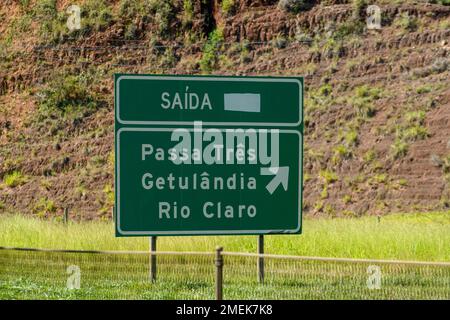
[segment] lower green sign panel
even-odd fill
[[[301,202],[302,134],[297,130],[259,129],[205,129],[200,126],[189,129],[161,128],[120,128],[116,134],[116,202],[115,215],[117,236],[221,234],[250,234],[299,233],[301,229]]]

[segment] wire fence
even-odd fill
[[[223,286],[223,299],[450,299],[450,263],[440,263],[324,258],[250,254],[223,252],[223,283],[217,284],[216,279],[218,267],[215,258],[216,252],[135,252],[52,250],[34,250],[11,248],[0,248],[0,299],[214,299],[217,285]],[[150,281],[150,254],[156,256],[157,272],[156,281]],[[264,283],[258,281],[258,259],[264,259]]]

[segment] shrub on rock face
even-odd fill
[[[221,8],[224,15],[232,15],[235,11],[235,0],[223,0],[222,3]]]
[[[442,58],[438,58],[438,59],[434,61],[431,67],[431,70],[435,73],[440,73],[444,72],[448,69],[449,63],[449,61],[447,60]]]
[[[428,3],[437,4],[445,5],[446,6],[450,6],[450,0],[427,0]]]
[[[352,4],[353,12],[353,17],[356,21],[357,20],[364,16],[364,11],[367,6],[367,1],[365,0],[353,0]]]
[[[303,10],[305,10],[311,7],[312,5],[312,1],[304,0],[280,0],[278,4],[278,6],[280,9],[288,12],[297,13]]]
[[[78,75],[56,75],[47,88],[41,92],[41,108],[44,110],[51,111],[58,110],[62,112],[68,112],[77,110],[95,110],[98,106],[98,102],[92,93],[89,85],[92,81],[92,79],[83,74]]]
[[[203,49],[203,55],[200,61],[200,67],[202,71],[208,73],[215,69],[218,61],[218,53],[220,50],[221,43],[224,41],[223,33],[222,29],[214,29],[210,34],[208,40],[205,45]]]

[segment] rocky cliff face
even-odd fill
[[[327,216],[377,214],[401,211],[423,211],[448,209],[450,205],[450,90],[449,85],[450,7],[438,4],[379,1],[382,17],[382,28],[368,31],[365,21],[365,6],[341,1],[312,1],[310,6],[297,12],[287,12],[279,8],[278,1],[265,0],[255,1],[150,1],[137,4],[133,1],[81,1],[81,30],[69,31],[65,25],[68,16],[65,12],[71,1],[3,1],[0,10],[0,180],[0,211],[14,211],[43,216],[60,215],[66,206],[72,216],[86,219],[110,216],[113,199],[113,74],[117,72],[194,74],[207,73],[230,75],[304,75],[306,87],[305,112],[305,165],[304,206],[307,213]]]

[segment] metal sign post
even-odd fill
[[[149,238],[150,250],[150,281],[152,282],[156,282],[157,266],[156,264],[157,260],[156,252],[157,248],[157,238],[156,236],[152,236]]]
[[[258,278],[258,282],[261,284],[265,283],[264,282],[264,257],[260,256],[258,256],[257,268]],[[258,238],[258,254],[262,255],[263,253],[264,255],[264,237],[263,235],[259,235]]]

